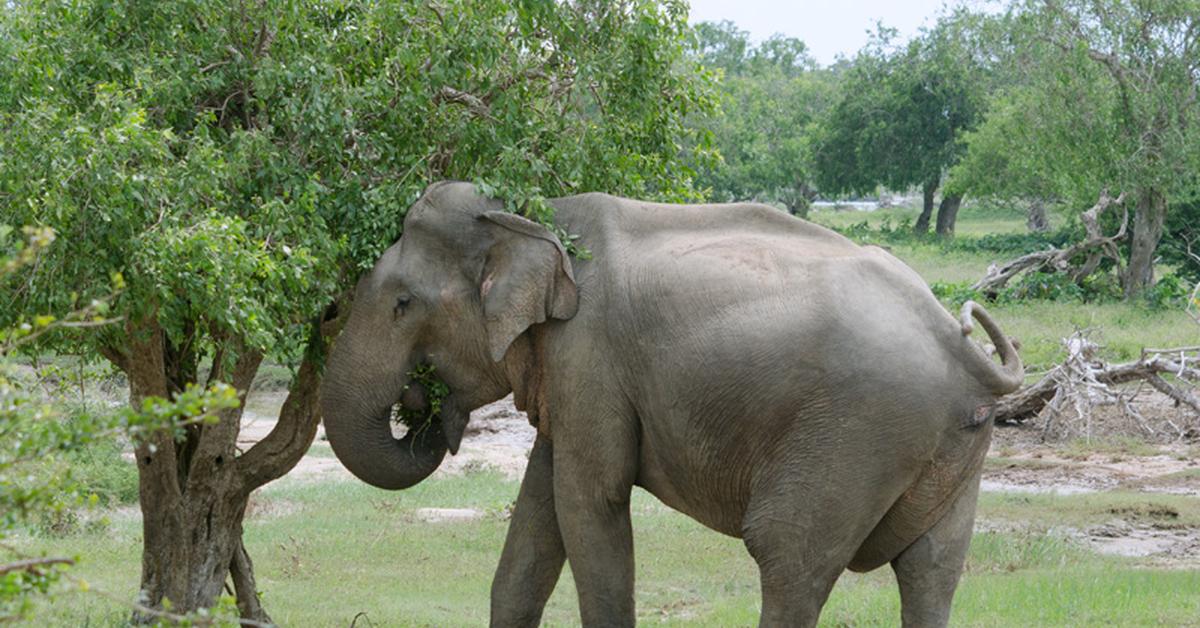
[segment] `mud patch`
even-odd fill
[[[1152,524],[1134,523],[1118,519],[1107,523],[1087,529],[1084,533],[1087,543],[1096,551],[1102,554],[1135,558],[1147,558],[1163,563],[1184,566],[1200,566],[1200,530],[1188,528],[1178,529],[1165,528]]]
[[[1120,489],[1149,492],[1169,493],[1200,496],[1200,463],[1182,451],[1150,455],[1117,454],[1100,452],[1068,455],[1059,450],[1042,446],[1013,451],[1010,444],[994,445],[984,470],[981,488],[985,491],[1042,493],[1068,495]]]

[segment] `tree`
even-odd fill
[[[828,105],[832,89],[830,73],[819,69],[801,40],[776,35],[756,46],[749,42],[748,34],[727,21],[717,24],[704,22],[697,25],[693,54],[707,67],[721,71],[721,114],[696,119],[694,126],[709,130],[711,144],[720,159],[698,161],[697,185],[709,190],[712,198],[722,201],[753,199],[783,203],[792,214],[805,214],[814,193],[810,146],[817,118]]]
[[[14,4],[0,16],[0,222],[53,226],[62,244],[5,284],[2,320],[87,299],[116,272],[128,283],[111,308],[124,321],[85,341],[128,375],[132,403],[180,394],[192,381],[228,382],[243,396],[265,356],[294,369],[289,392],[273,432],[244,453],[236,448],[241,409],[226,408],[213,425],[190,425],[181,436],[159,431],[136,446],[143,525],[142,602],[187,611],[211,605],[231,575],[242,617],[265,621],[240,529],[250,492],[289,471],[306,451],[319,425],[317,397],[323,358],[349,308],[353,281],[399,234],[404,211],[430,181],[446,178],[473,180],[538,219],[547,219],[540,196],[599,190],[663,199],[693,198],[689,170],[678,158],[685,113],[710,106],[703,74],[681,54],[687,14],[683,4],[643,1],[377,3],[360,0],[332,3],[295,0],[219,3],[172,0],[164,3],[31,1]]]
[[[928,231],[936,192],[942,184],[943,175],[962,155],[961,134],[978,123],[982,113],[985,68],[969,43],[978,18],[960,10],[939,20],[936,26],[902,47],[894,44],[896,31],[880,28],[870,43],[859,52],[846,72],[837,101],[822,122],[815,150],[818,188],[829,194],[873,192],[880,184],[898,190],[920,185],[923,193],[923,209],[915,228],[919,234]],[[950,185],[944,192],[935,228],[939,235],[951,235],[964,190]]]
[[[992,189],[1012,189],[1023,184],[1081,207],[1103,187],[1126,192],[1135,208],[1128,263],[1121,280],[1127,297],[1136,295],[1153,282],[1153,263],[1171,204],[1194,200],[1200,187],[1194,174],[1200,166],[1200,107],[1200,4],[1194,0],[1106,0],[1100,3],[1071,0],[1028,0],[1012,4],[1008,18],[1012,47],[1005,56],[1019,82],[1003,92],[999,111],[971,141],[972,180],[992,180]],[[987,168],[988,163],[1003,162],[1003,169]]]
[[[76,562],[72,556],[30,556],[4,542],[13,529],[74,506],[86,497],[77,483],[84,480],[46,464],[57,456],[117,434],[131,439],[160,429],[179,430],[188,422],[201,423],[213,419],[213,413],[238,404],[234,390],[218,385],[207,391],[191,388],[172,402],[160,398],[148,399],[142,407],[114,413],[93,411],[83,408],[67,419],[57,399],[52,401],[30,390],[30,375],[22,372],[13,356],[22,351],[33,351],[37,342],[53,334],[104,326],[114,321],[105,317],[107,300],[95,300],[60,318],[46,313],[18,322],[14,327],[0,328],[0,435],[0,514],[0,615],[0,623],[29,618],[35,597],[52,595],[51,589]],[[0,223],[0,280],[35,262],[54,239],[54,232],[47,228],[24,228],[24,238],[15,237],[15,228]]]

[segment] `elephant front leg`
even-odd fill
[[[610,423],[596,421],[608,430],[602,434],[598,430],[583,436],[573,435],[556,440],[555,458],[554,492],[560,530],[577,589],[583,627],[635,625],[633,543],[629,508],[631,491],[636,472],[636,438],[615,438],[622,430]]]
[[[538,626],[545,605],[557,582],[566,556],[557,521],[553,488],[553,447],[549,440],[539,436],[534,444],[511,520],[502,554],[491,588],[491,627],[508,627]]]

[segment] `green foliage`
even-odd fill
[[[132,321],[151,315],[174,342],[212,353],[220,338],[235,338],[295,363],[305,344],[308,323],[399,235],[403,212],[430,181],[446,178],[474,180],[522,212],[543,196],[598,190],[668,200],[696,198],[677,148],[686,141],[685,116],[711,107],[706,75],[683,54],[686,9],[681,3],[632,2],[620,8],[586,0],[575,2],[328,3],[276,0],[250,5],[175,0],[152,7],[137,2],[19,3],[3,13],[0,77],[0,202],[6,223],[48,225],[67,243],[9,282],[4,315],[72,308],[73,298],[89,299],[118,272],[129,286],[113,307]]]
[[[983,193],[1006,197],[1063,201],[1070,207],[1089,208],[1103,189],[1127,193],[1126,208],[1139,215],[1133,222],[1125,291],[1128,297],[1149,286],[1150,270],[1162,232],[1161,223],[1180,205],[1193,202],[1200,190],[1200,104],[1197,100],[1197,59],[1200,53],[1195,34],[1200,27],[1200,3],[1195,0],[1107,0],[1103,2],[1022,0],[1012,2],[1006,15],[998,19],[991,46],[1003,81],[990,103],[987,121],[967,137],[968,155],[952,173],[952,181]],[[1188,261],[1177,245],[1170,254],[1189,267]],[[1169,241],[1178,237],[1168,229]]]
[[[1143,293],[1142,297],[1151,308],[1161,310],[1180,308],[1186,307],[1193,292],[1194,286],[1178,276],[1173,274],[1160,277],[1154,285]]]
[[[1174,267],[1174,272],[1182,278],[1193,283],[1200,282],[1200,199],[1173,204],[1166,220],[1163,245],[1159,250],[1163,263]]]
[[[78,483],[79,489],[91,501],[94,494],[97,505],[106,506],[136,504],[138,499],[138,482],[136,464],[122,455],[130,448],[119,438],[111,437],[92,441],[86,445],[64,453],[62,460],[72,478]],[[78,417],[66,419],[72,421]]]
[[[936,298],[946,304],[953,310],[962,306],[968,300],[982,302],[986,300],[983,294],[971,288],[971,284],[960,282],[931,282],[930,288]]]
[[[698,186],[709,191],[711,199],[724,202],[753,199],[784,204],[791,213],[805,214],[814,192],[811,144],[820,113],[827,107],[832,96],[833,76],[830,71],[819,69],[800,40],[777,35],[757,45],[751,45],[747,32],[738,30],[731,22],[714,23],[697,24],[692,54],[706,67],[721,70],[720,96],[721,112],[708,117],[696,116],[692,125],[706,133],[703,144],[694,149]]]
[[[421,364],[407,374],[410,382],[409,386],[419,385],[424,392],[428,408],[423,412],[411,410],[400,405],[396,412],[395,420],[412,429],[421,429],[427,426],[435,419],[439,417],[443,401],[449,394],[449,388],[443,381],[436,376],[436,368],[430,364]]]
[[[76,558],[54,557],[27,557],[4,542],[16,527],[31,525],[53,533],[68,531],[78,524],[77,506],[115,499],[127,500],[136,495],[136,479],[131,466],[120,459],[113,440],[118,436],[137,438],[162,429],[182,430],[186,424],[213,420],[215,412],[238,405],[236,392],[224,385],[206,391],[193,387],[171,401],[148,397],[138,409],[125,409],[115,412],[93,412],[85,407],[68,415],[63,412],[63,400],[32,389],[37,376],[12,359],[15,351],[72,325],[104,323],[95,319],[95,311],[102,308],[94,306],[57,318],[41,314],[13,329],[0,330],[0,440],[0,566],[5,568],[0,576],[0,621],[22,618],[31,611],[34,597],[47,594]],[[11,244],[0,255],[0,281],[26,264],[35,263],[55,239],[48,230],[25,230],[28,239],[20,245]],[[44,561],[27,567],[15,566],[22,560]]]
[[[826,195],[874,193],[879,184],[900,191],[916,185],[937,187],[944,171],[956,162],[963,151],[959,136],[979,123],[983,110],[987,71],[979,53],[970,47],[971,35],[978,17],[963,10],[941,18],[936,25],[904,46],[895,44],[896,31],[881,28],[855,58],[839,83],[838,99],[822,120],[814,152],[818,187]]]
[[[1025,300],[1036,299],[1056,301],[1072,300],[1083,301],[1085,296],[1083,288],[1075,283],[1068,275],[1061,273],[1050,273],[1034,271],[1023,274],[1017,280],[1006,287],[1003,294],[1006,299],[1013,300]]]

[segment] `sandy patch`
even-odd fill
[[[523,475],[536,434],[526,415],[516,409],[511,396],[477,409],[472,413],[457,455],[448,455],[434,476],[455,475],[490,469],[500,472],[510,479],[520,479]]]
[[[510,479],[519,479],[523,474],[536,433],[524,413],[517,410],[510,396],[475,410],[472,414],[457,455],[448,455],[433,477],[456,475],[494,469]],[[238,449],[245,451],[267,436],[275,426],[279,409],[286,397],[285,392],[252,392],[247,402],[238,439]],[[330,454],[314,456],[311,450],[287,476],[304,480],[353,479],[352,475]],[[325,442],[323,426],[318,428],[315,444]]]
[[[418,520],[430,523],[460,523],[474,521],[482,518],[485,514],[478,510],[470,508],[419,508],[414,511],[414,517]]]

